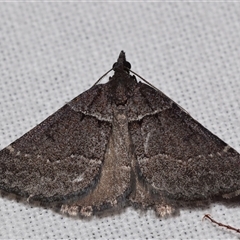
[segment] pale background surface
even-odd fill
[[[239,3],[226,3],[72,3],[0,3],[0,149],[5,147],[39,123],[77,95],[86,90],[103,74],[112,67],[122,49],[126,51],[127,58],[131,63],[134,70],[178,103],[202,124],[240,152],[240,7]],[[151,212],[142,214],[130,208],[120,215],[87,221],[66,217],[49,210],[33,207],[11,200],[0,198],[0,238],[85,239],[205,239],[237,239],[239,235],[213,225],[207,221],[201,221],[204,213],[211,213],[216,220],[240,227],[240,207],[227,208],[217,204],[206,210],[182,210],[180,216],[160,220]]]

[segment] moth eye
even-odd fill
[[[115,62],[112,67],[114,70],[116,68],[117,64],[117,62]]]
[[[129,62],[125,61],[124,63],[124,67],[128,68],[126,69],[131,69],[131,64]]]

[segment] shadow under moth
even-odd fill
[[[111,210],[120,210],[124,207],[130,205],[137,209],[154,209],[158,216],[172,215],[181,207],[208,204],[213,201],[227,202],[231,199],[239,199],[240,191],[240,155],[232,148],[197,122],[183,109],[159,90],[148,84],[138,81],[132,73],[130,63],[126,61],[125,54],[122,50],[118,59],[113,66],[114,75],[104,84],[96,84],[69,102],[41,123],[11,144],[0,151],[0,189],[6,193],[12,193],[31,202],[39,202],[43,205],[54,206],[61,212],[74,216],[90,217]]]

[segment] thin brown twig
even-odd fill
[[[226,225],[216,221],[209,215],[211,214],[205,214],[203,218],[203,219],[207,218],[208,219],[212,222],[216,224],[221,227],[225,227],[226,228],[237,232],[240,233],[240,229],[235,228],[229,225]]]

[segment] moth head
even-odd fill
[[[127,72],[128,74],[129,72],[129,71],[131,68],[131,64],[127,61],[126,60],[125,52],[123,51],[121,51],[118,58],[117,62],[114,63],[112,68],[114,68],[112,69],[116,72],[117,71],[121,71],[123,70]]]

